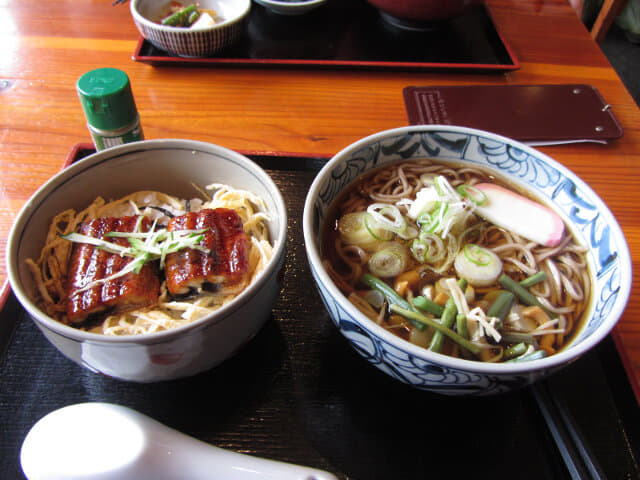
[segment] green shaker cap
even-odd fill
[[[76,87],[88,124],[95,128],[103,130],[115,130],[128,126],[137,119],[137,111],[128,76],[123,71],[113,68],[100,68],[86,73],[78,79]]]

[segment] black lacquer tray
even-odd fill
[[[141,37],[133,55],[134,60],[159,66],[184,65],[212,66],[235,65],[266,66],[347,67],[421,69],[456,69],[490,71],[506,71],[519,69],[520,65],[511,48],[499,31],[486,7],[481,5],[452,20],[439,22],[419,31],[404,30],[384,20],[376,9],[363,0],[329,0],[325,5],[303,15],[287,16],[276,14],[255,2],[252,6],[244,35],[238,43],[214,56],[203,58],[189,58],[179,57],[157,48]]]
[[[0,317],[0,479],[22,479],[18,453],[25,435],[35,422],[50,411],[71,404],[89,401],[110,402],[132,407],[172,427],[207,442],[230,450],[321,468],[335,473],[340,479],[510,478],[539,480],[579,478],[571,475],[562,454],[578,460],[579,450],[554,442],[554,433],[566,440],[573,433],[582,439],[596,471],[611,479],[631,479],[640,476],[637,462],[640,412],[611,337],[581,359],[532,388],[492,397],[446,397],[409,388],[372,367],[352,349],[331,322],[312,283],[302,241],[301,218],[304,198],[314,177],[326,158],[264,155],[248,155],[266,169],[282,190],[289,212],[288,250],[282,291],[269,320],[257,336],[234,357],[213,370],[185,379],[153,384],[126,383],[89,372],[66,359],[48,343],[11,294]],[[557,405],[562,406],[561,413],[568,417],[575,430],[564,430],[558,423],[548,428],[543,413]],[[90,148],[78,148],[73,151],[73,160],[93,152]]]

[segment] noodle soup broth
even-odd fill
[[[539,218],[512,218],[498,225],[490,221],[494,187],[508,202],[533,208],[542,207],[539,220],[555,219],[540,202],[489,170],[471,164],[451,163],[427,159],[392,162],[364,174],[351,183],[333,202],[327,213],[322,231],[321,252],[324,267],[338,288],[363,314],[389,332],[419,347],[458,358],[488,362],[522,362],[553,355],[570,344],[581,328],[582,320],[590,309],[592,268],[587,259],[587,248],[578,242],[563,220],[561,238],[552,235],[544,240],[552,245],[544,245],[513,231],[525,229]]]

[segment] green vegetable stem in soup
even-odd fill
[[[327,217],[322,237],[322,252],[324,266],[338,287],[361,312],[389,331],[410,342],[433,351],[466,359],[490,362],[521,362],[552,355],[567,345],[578,330],[591,296],[590,273],[585,247],[579,245],[555,212],[479,167],[456,165],[424,159],[394,163],[380,168],[358,179],[335,200]]]
[[[210,26],[214,25],[222,20],[214,10],[201,8],[198,3],[194,3],[185,5],[175,0],[170,0],[160,11],[155,21],[163,25],[168,26],[188,28],[194,28]]]

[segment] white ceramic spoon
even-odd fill
[[[320,470],[251,456],[218,448],[172,429],[130,408],[107,403],[96,402],[71,405],[49,413],[35,424],[26,436],[21,449],[21,465],[28,480],[205,480],[338,480],[334,475]]]

